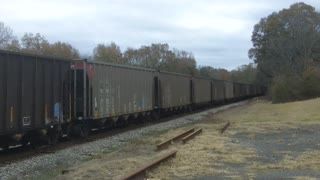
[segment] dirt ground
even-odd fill
[[[167,131],[147,134],[144,139],[133,139],[127,147],[89,157],[87,161],[64,170],[64,174],[53,178],[62,179],[118,179],[127,173],[169,151],[175,149],[179,150],[176,157],[147,172],[147,179],[197,179],[201,180],[218,179],[281,179],[285,178],[300,179],[320,179],[320,173],[320,110],[320,99],[281,104],[273,104],[263,99],[255,99],[248,104],[205,117],[203,121]],[[180,143],[172,144],[167,151],[155,152],[155,145],[192,127],[203,128],[203,132],[194,139],[184,145]],[[220,131],[227,122],[231,123],[230,127],[221,135]]]

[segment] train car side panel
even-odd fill
[[[6,125],[5,130],[7,131],[11,131],[19,129],[18,128],[18,123],[20,118],[21,110],[21,96],[22,92],[21,85],[21,75],[22,69],[21,65],[23,60],[18,58],[22,58],[16,55],[8,55],[6,59],[7,63],[7,76],[6,74],[7,79],[6,86],[4,86],[8,89],[6,90],[7,94],[6,111],[6,119],[5,117]]]
[[[154,71],[150,70],[146,70],[137,68],[131,68],[114,65],[99,63],[87,63],[93,65],[93,76],[91,81],[92,85],[92,97],[93,101],[92,106],[93,118],[97,119],[123,115],[153,110],[153,87]]]
[[[45,66],[46,60],[38,58],[36,62],[35,79],[35,95],[35,106],[38,111],[35,111],[35,123],[34,121],[35,126],[39,126],[43,124],[43,120],[45,120],[45,105],[44,101],[45,77]]]
[[[239,99],[241,96],[241,85],[238,83],[234,83],[234,97],[235,99]]]
[[[35,125],[35,113],[36,109],[35,105],[35,95],[36,91],[35,84],[36,60],[35,60],[31,57],[24,57],[24,61],[21,61],[22,65],[21,74],[22,72],[21,99],[21,116],[22,120],[21,124],[21,128],[26,129],[27,129]]]
[[[225,98],[224,86],[224,82],[220,80],[212,80],[212,94],[214,103],[219,103],[223,102],[224,98]]]
[[[60,59],[61,60],[49,57],[42,57],[34,55],[10,52],[8,51],[0,51],[0,93],[2,97],[0,104],[0,134],[19,133],[48,127],[49,124],[54,125],[60,122],[60,117],[62,117],[62,111],[60,108],[64,100],[61,91],[63,86],[62,84],[64,76],[63,77],[61,68],[64,67],[64,71],[69,71],[70,66],[69,61]],[[53,64],[54,60],[56,64]]]
[[[207,103],[211,102],[211,80],[209,79],[195,77],[194,79],[193,77],[194,95],[194,103],[198,104],[199,103]]]
[[[6,92],[6,63],[5,58],[6,60],[6,55],[4,54],[0,54],[0,132],[4,130],[6,126],[6,103],[7,99]]]
[[[185,106],[191,104],[190,99],[191,92],[190,91],[190,76],[170,73],[164,72],[160,72],[159,74],[160,86],[160,107],[163,108],[169,108],[174,107]]]
[[[235,83],[226,81],[224,82],[225,84],[225,96],[226,100],[230,100],[234,98],[234,84]]]

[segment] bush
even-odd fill
[[[284,75],[280,75],[274,78],[272,83],[271,90],[272,99],[273,103],[280,103],[294,101],[299,100],[303,100],[318,97],[320,96],[320,70],[316,68],[312,67],[310,68],[309,68],[303,73],[303,77],[298,76],[296,75],[288,74]]]
[[[302,89],[301,90],[301,94],[305,99],[308,98],[312,98],[319,97],[320,95],[320,70],[316,68],[311,67],[306,70],[303,75],[303,80],[301,85]]]
[[[271,90],[272,98],[273,103],[279,103],[293,101],[300,99],[299,91],[299,84],[301,84],[301,80],[295,76],[285,75],[280,75],[273,79]]]

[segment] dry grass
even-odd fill
[[[169,152],[167,151],[163,151],[159,153],[153,151],[151,146],[145,145],[137,146],[139,145],[132,145],[123,149],[109,154],[105,154],[97,156],[93,159],[76,166],[70,168],[68,174],[59,176],[57,179],[115,179],[119,179],[123,176],[143,165],[148,162],[152,161],[158,158],[162,155]]]
[[[295,128],[302,124],[305,125],[320,124],[320,98],[310,100],[290,103],[278,104],[273,104],[269,101],[263,100],[258,99],[246,106],[242,107],[234,108],[230,110],[226,113],[224,112],[216,114],[213,118],[216,119],[222,119],[231,121],[232,123],[231,129],[235,131],[229,131],[230,133],[245,132],[251,133],[260,132],[258,133],[265,132],[277,131],[285,129]]]
[[[272,104],[265,100],[257,99],[245,106],[237,107],[215,114],[208,116],[203,122],[167,131],[154,135],[148,135],[146,139],[139,139],[133,140],[129,146],[120,150],[107,154],[103,154],[99,155],[94,159],[74,167],[70,173],[65,176],[60,176],[59,179],[116,179],[162,154],[155,152],[155,145],[184,131],[192,127],[203,128],[203,133],[199,135],[193,140],[184,145],[177,143],[169,147],[169,151],[175,148],[179,150],[176,157],[162,164],[162,165],[148,173],[148,179],[171,179],[210,175],[222,175],[234,179],[243,179],[239,175],[235,174],[225,165],[229,163],[249,165],[248,163],[254,163],[247,170],[246,174],[248,179],[254,177],[256,171],[268,169],[298,169],[304,168],[320,170],[320,151],[309,151],[296,158],[292,158],[289,151],[278,152],[286,154],[285,158],[279,164],[260,164],[255,161],[257,157],[255,149],[248,148],[233,139],[232,135],[241,132],[246,132],[248,139],[254,139],[256,133],[268,133],[285,129],[296,128],[305,125],[320,124],[320,98],[312,100],[281,104]],[[229,120],[231,124],[224,134],[220,134],[220,130]],[[310,178],[301,176],[296,179],[308,179]],[[166,153],[166,150],[160,153]]]
[[[273,104],[265,100],[258,99],[243,107],[238,107],[222,112],[215,114],[198,126],[204,128],[204,133],[199,136],[195,140],[180,148],[176,158],[153,171],[149,175],[150,179],[157,179],[159,176],[162,179],[168,179],[181,178],[219,174],[228,176],[234,179],[238,179],[226,168],[222,168],[224,163],[240,163],[255,162],[256,154],[254,149],[249,149],[238,144],[232,140],[231,136],[242,131],[248,133],[248,139],[255,139],[255,133],[269,133],[275,131],[280,131],[285,129],[296,128],[302,125],[320,124],[320,99],[319,99],[281,104]],[[319,159],[314,159],[310,160],[311,157],[317,155],[313,152],[299,157],[298,160],[290,159],[288,155],[283,163],[264,166],[256,163],[248,169],[247,176],[253,178],[255,171],[270,167],[283,169],[291,167],[293,169],[314,166],[317,170]],[[223,135],[219,134],[220,129],[230,120],[231,125]],[[281,152],[281,153],[290,154],[290,151]],[[257,169],[254,165],[261,167]],[[279,142],[284,140],[278,139]]]
[[[255,158],[255,150],[251,149],[246,149],[235,143],[231,142],[231,139],[227,136],[221,135],[220,130],[224,123],[218,123],[214,124],[210,124],[204,123],[196,125],[203,128],[203,133],[199,135],[193,140],[189,142],[185,145],[177,147],[179,151],[176,157],[148,174],[149,179],[157,179],[159,176],[162,179],[168,179],[181,178],[218,174],[228,175],[233,176],[231,172],[227,169],[222,167],[224,163],[244,163],[249,160]]]

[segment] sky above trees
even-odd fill
[[[172,47],[189,51],[193,53],[199,65],[208,65],[219,68],[233,69],[241,65],[252,62],[248,57],[248,50],[252,47],[251,38],[253,27],[262,18],[274,12],[288,7],[298,1],[290,0],[243,0],[239,1],[225,0],[201,0],[197,1],[191,0],[159,0],[155,1],[143,0],[134,1],[124,0],[108,0],[102,1],[71,0],[67,1],[59,0],[35,0],[25,1],[12,0],[0,3],[0,21],[11,27],[16,36],[22,37],[26,32],[41,33],[51,42],[62,41],[67,42],[79,50],[82,55],[89,55],[97,44],[115,42],[124,51],[129,47],[136,48],[153,43],[168,43]],[[320,10],[320,0],[305,0],[304,2]]]

